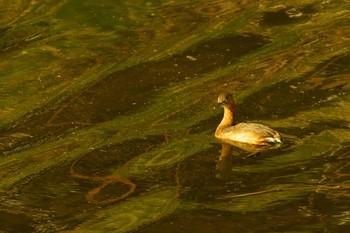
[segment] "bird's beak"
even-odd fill
[[[220,108],[222,105],[222,103],[217,103],[214,105],[214,109]]]

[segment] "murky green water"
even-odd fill
[[[16,0],[0,2],[0,40],[0,97],[0,232],[347,232],[350,226],[350,54],[349,1],[239,1],[111,1],[44,1]],[[222,115],[221,109],[212,109],[220,91],[231,91],[238,102],[237,121],[252,121],[266,124],[282,133],[285,140],[282,147],[245,158],[252,153],[239,148],[222,144],[214,138],[213,133]]]

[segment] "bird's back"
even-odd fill
[[[261,124],[251,123],[239,123],[239,124],[232,126],[225,127],[221,129],[216,133],[216,137],[222,139],[235,141],[252,144],[261,145],[265,145],[273,143],[281,143],[282,139],[278,132],[266,126]]]

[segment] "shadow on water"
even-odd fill
[[[308,19],[308,14],[314,13],[316,12],[312,5],[306,6],[299,9],[298,9],[291,7],[281,7],[283,8],[278,10],[272,11],[264,12],[261,22],[264,25],[269,27],[285,25],[295,23],[299,23]]]
[[[20,214],[16,212],[12,214],[6,211],[2,212],[1,210],[0,212],[0,218],[1,222],[0,223],[0,228],[2,229],[6,229],[8,233],[9,232],[33,232],[34,228],[30,226],[35,222],[30,218],[30,217],[25,214]]]

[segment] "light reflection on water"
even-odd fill
[[[7,232],[212,232],[258,232],[262,231],[341,232],[349,227],[349,138],[349,62],[348,41],[344,38],[349,29],[341,23],[348,14],[340,3],[314,2],[285,5],[251,1],[236,3],[225,1],[174,2],[120,3],[116,6],[114,1],[92,2],[39,2],[18,0],[3,7],[0,31],[2,58],[0,64],[3,81],[0,90],[1,100],[0,165],[0,231]],[[214,139],[213,132],[220,120],[221,112],[212,110],[217,94],[223,90],[233,92],[238,101],[237,117],[239,121],[255,121],[265,123],[281,132],[285,140],[281,148],[253,153],[238,147],[227,147]]]

